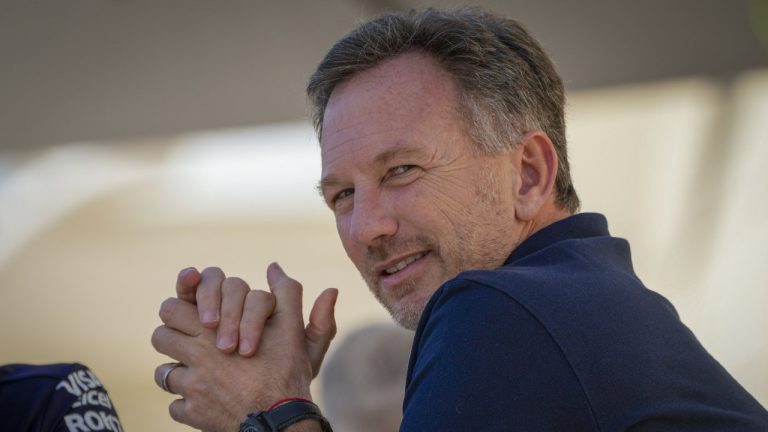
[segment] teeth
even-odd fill
[[[393,266],[389,268],[385,269],[385,273],[389,275],[396,273],[400,271],[413,262],[419,259],[425,255],[422,253],[420,253],[409,257],[399,262]]]

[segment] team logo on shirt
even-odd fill
[[[111,401],[102,384],[90,370],[80,369],[71,373],[55,387],[57,391],[65,391],[77,398],[73,404],[70,412],[63,417],[69,432],[86,432],[99,431],[124,432],[120,422],[116,415]]]

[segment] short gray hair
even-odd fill
[[[477,8],[471,7],[444,11],[432,9],[408,13],[390,13],[360,25],[336,43],[321,62],[309,80],[307,91],[313,110],[313,121],[318,137],[322,137],[322,125],[326,106],[334,88],[355,74],[371,68],[387,59],[409,51],[418,50],[435,58],[456,80],[460,93],[460,104],[469,134],[483,152],[494,153],[511,149],[527,131],[542,130],[551,138],[558,156],[559,167],[556,177],[556,204],[575,214],[581,204],[571,181],[566,145],[564,111],[565,97],[563,84],[551,61],[541,47],[520,24],[513,20],[497,16]]]

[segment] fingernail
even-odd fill
[[[219,349],[227,349],[231,347],[234,343],[234,339],[232,336],[228,335],[222,335],[217,338],[217,342],[216,344]]]
[[[252,346],[249,340],[241,340],[240,342],[239,349],[239,353],[242,355],[248,354],[252,350]]]
[[[217,321],[217,316],[216,312],[212,311],[207,311],[203,313],[202,322],[205,323],[213,323]]]

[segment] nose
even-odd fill
[[[349,233],[351,238],[358,243],[366,245],[370,245],[380,238],[394,235],[398,228],[398,223],[394,213],[394,208],[382,195],[378,190],[361,190],[359,188],[355,190],[354,199],[354,205],[351,213],[350,220]]]

